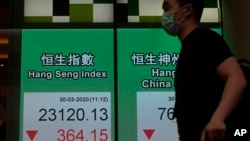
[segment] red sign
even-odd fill
[[[150,140],[155,130],[156,129],[145,129],[143,130],[148,139],[149,140]]]
[[[38,132],[38,130],[27,130],[26,132],[28,135],[31,141],[33,141],[33,140],[37,134]]]

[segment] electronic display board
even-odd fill
[[[142,28],[138,29],[134,28],[129,29],[125,28],[121,28],[117,30],[118,40],[118,94],[118,123],[119,131],[118,136],[120,141],[136,140],[141,141],[159,141],[163,140],[168,141],[178,141],[178,134],[176,120],[173,116],[175,99],[174,79],[175,75],[175,68],[181,46],[179,39],[176,37],[170,36],[161,28]],[[215,29],[212,29],[221,34],[221,32],[219,28]]]
[[[118,11],[119,18],[123,16],[123,18],[122,22],[133,23],[158,23],[161,19],[162,13],[163,15],[162,6],[163,0],[117,0],[117,5],[119,12]],[[211,23],[216,23],[220,22],[220,18],[219,5],[218,0],[205,0],[203,13],[202,15],[201,22],[204,23],[213,22]]]
[[[84,23],[95,23],[102,22],[102,23],[106,22],[110,23],[113,22],[113,0],[24,0],[24,22],[29,23]]]
[[[160,23],[162,12],[161,6],[162,0],[153,2],[148,0],[24,0],[13,0],[13,7],[14,19],[13,28],[21,28],[21,46],[14,44],[12,49],[20,48],[21,52],[16,53],[20,56],[21,67],[16,69],[21,69],[20,102],[20,114],[19,141],[42,141],[46,140],[69,141],[141,141],[178,140],[178,136],[175,119],[173,117],[173,106],[175,101],[174,90],[175,67],[181,46],[179,38],[167,35],[161,27]],[[218,27],[220,26],[219,11],[217,0],[206,0],[201,23]],[[15,127],[16,123],[12,123],[11,127]],[[220,33],[220,29],[217,27],[216,31]]]
[[[22,36],[21,61],[21,77],[20,134],[20,141],[43,141],[47,140],[54,141],[114,141],[114,52],[113,29],[22,29]]]

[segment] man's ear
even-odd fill
[[[188,17],[189,16],[192,14],[193,10],[193,6],[190,4],[186,4],[188,5],[185,5],[184,9],[183,7],[184,15]]]

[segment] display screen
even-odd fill
[[[178,136],[176,120],[173,116],[175,99],[175,91],[174,87],[175,69],[181,47],[180,40],[176,37],[170,36],[161,28],[117,28],[117,38],[114,38],[114,33],[113,29],[22,29],[21,72],[20,141],[52,140],[63,141],[114,141],[115,137],[120,141],[134,140],[143,141],[154,141],[165,140],[178,141]],[[221,35],[221,28],[213,29]],[[117,44],[114,46],[114,39],[117,39]]]
[[[175,91],[174,87],[175,69],[181,47],[181,43],[177,36],[175,37],[169,35],[161,28],[162,6],[163,0],[154,1],[150,0],[29,0],[13,0],[14,18],[13,26],[21,30],[21,34],[13,34],[12,55],[18,52],[16,57],[11,56],[11,63],[16,64],[17,73],[21,77],[11,79],[14,86],[19,85],[17,89],[10,94],[14,104],[10,111],[18,111],[18,116],[14,116],[18,123],[11,124],[10,129],[19,125],[19,130],[9,134],[10,136],[18,134],[19,141],[164,141],[178,141],[178,136],[176,120],[173,116],[175,99]],[[201,22],[202,26],[211,28],[221,35],[219,6],[217,0],[206,0]],[[12,58],[18,58],[20,61]]]
[[[20,141],[73,141],[114,141],[114,62],[114,44],[113,29],[36,29],[24,29],[22,32],[21,69],[21,104],[20,109],[21,113],[20,122]]]
[[[116,13],[120,16],[117,18],[123,17],[122,22],[133,23],[158,23],[161,19],[161,17],[163,13],[162,8],[162,4],[164,0],[117,0],[117,5],[119,12],[120,13]],[[219,15],[220,15],[219,9],[218,0],[205,0],[203,14],[202,13],[201,23],[207,23],[205,22],[214,23],[219,23],[220,19]]]
[[[117,1],[111,0],[22,0],[24,5],[23,14],[25,23],[75,23],[113,23],[116,15],[119,22],[128,23],[158,23],[161,19],[162,13],[162,4],[163,0],[115,0]],[[205,0],[204,8],[201,20],[201,23],[220,23],[220,14],[219,9],[218,0]],[[114,6],[117,8],[115,14],[114,10]]]
[[[137,140],[140,141],[159,141],[163,140],[168,141],[178,141],[178,136],[176,120],[173,116],[175,99],[174,79],[175,75],[175,68],[181,47],[180,41],[178,37],[169,36],[165,31],[160,28],[152,29],[145,29],[118,29],[118,90],[119,94],[118,99],[118,115],[119,141]],[[220,29],[212,29],[221,34]]]
[[[29,23],[98,23],[100,22],[105,23],[103,22],[112,23],[113,21],[113,0],[24,0],[24,22]]]

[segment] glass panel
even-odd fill
[[[163,12],[161,6],[162,8],[162,4],[163,0],[117,0],[119,13],[123,19],[119,21],[121,21],[127,23],[159,23]],[[216,23],[220,22],[219,17],[219,12],[217,0],[205,0],[205,6],[201,21],[203,23]],[[127,9],[126,13],[124,12],[123,12],[126,7]]]
[[[24,22],[29,23],[101,23],[112,23],[113,21],[113,0],[24,0]]]

